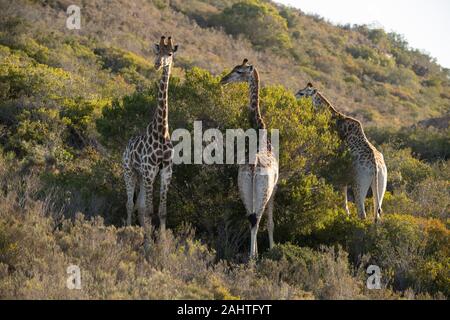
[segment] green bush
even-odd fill
[[[438,220],[418,218],[407,215],[387,215],[381,225],[372,227],[368,234],[370,241],[369,249],[373,259],[383,270],[383,274],[386,275],[385,281],[389,281],[397,290],[404,290],[411,287],[417,292],[429,292],[436,293],[440,292],[448,296],[450,288],[448,262],[448,243],[450,234],[447,228]]]
[[[315,251],[309,248],[303,248],[287,243],[275,247],[265,255],[265,259],[261,261],[260,267],[263,273],[291,284],[299,285],[302,290],[313,292],[314,296],[320,299],[357,299],[362,298],[361,289],[361,282],[352,275],[352,271],[347,258],[347,253],[340,248],[336,250],[332,248],[322,247],[319,251]]]
[[[287,23],[286,21],[271,4],[262,2],[257,0],[248,0],[233,4],[231,7],[227,8],[219,15],[215,17],[216,23],[224,28],[226,32],[233,35],[244,34],[252,43],[257,49],[264,49],[272,47],[279,52],[292,46],[291,41],[289,37]]]

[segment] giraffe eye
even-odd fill
[[[237,70],[236,72],[239,74],[242,74],[244,72],[240,71]]]

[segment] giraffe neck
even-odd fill
[[[250,103],[249,107],[250,113],[250,121],[253,128],[257,130],[260,129],[265,129],[266,127],[260,113],[259,100],[259,85],[260,87],[259,73],[255,67],[249,81],[250,95]]]
[[[169,81],[171,70],[171,63],[167,66],[163,67],[163,71],[162,76],[159,83],[158,90],[158,104],[154,114],[152,123],[147,127],[147,134],[153,134],[155,138],[161,140],[169,138],[168,117],[168,91]]]
[[[362,150],[368,149],[372,149],[373,147],[367,138],[362,127],[361,123],[357,120],[353,118],[346,116],[340,112],[336,110],[334,106],[330,103],[328,99],[319,92],[317,92],[313,98],[313,102],[315,106],[322,105],[326,106],[330,111],[332,115],[332,119],[339,121],[340,125],[338,123],[338,129],[341,138],[347,145],[351,154],[355,156],[359,155]]]
[[[250,122],[252,126],[256,131],[257,136],[258,150],[261,151],[267,150],[271,152],[272,148],[271,141],[267,134],[266,126],[264,122],[260,112],[259,101],[259,88],[260,84],[259,73],[255,67],[249,81],[250,100],[249,111]],[[260,130],[264,130],[261,133]]]
[[[362,152],[369,151],[374,149],[373,145],[369,142],[364,132],[363,128],[361,124],[358,120],[348,117],[344,121],[346,122],[343,129],[343,138],[348,146],[351,154],[355,156]]]
[[[319,92],[316,92],[316,93],[313,98],[313,103],[316,107],[322,105],[326,106],[330,111],[332,115],[332,117],[341,117],[344,115],[343,114],[336,110],[334,106],[330,103],[328,99]]]

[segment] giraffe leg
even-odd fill
[[[250,258],[257,258],[258,254],[257,235],[261,218],[268,203],[272,197],[275,188],[276,178],[276,171],[272,168],[261,168],[257,167],[253,182],[254,213],[250,216],[256,217],[251,220],[251,247]]]
[[[152,167],[147,167],[140,181],[140,191],[138,199],[138,205],[139,221],[142,227],[147,231],[148,227],[151,222],[151,217],[153,214],[153,187],[154,181],[158,172],[158,167],[154,166],[150,166]]]
[[[254,208],[253,201],[253,174],[248,166],[243,165],[239,167],[238,178],[238,185],[240,196],[246,210],[247,216],[251,215],[254,211],[253,206]]]
[[[167,208],[167,194],[169,186],[171,181],[172,175],[172,164],[171,162],[162,168],[161,173],[160,196],[160,201],[158,214],[160,222],[160,227],[161,233],[165,233],[164,232],[166,228]]]
[[[269,239],[269,248],[272,249],[274,245],[273,233],[274,229],[273,213],[274,199],[275,193],[275,189],[273,193],[267,204],[267,227]]]
[[[251,233],[250,252],[250,259],[256,259],[258,255],[257,240],[257,235],[259,227],[259,225],[261,217],[257,217],[256,215],[251,215],[249,219],[251,224],[251,228],[250,229]]]
[[[126,189],[127,197],[127,202],[126,206],[127,212],[127,225],[130,226],[132,222],[132,216],[134,209],[134,197],[136,182],[136,173],[131,169],[126,168],[124,171],[124,177]]]
[[[373,175],[372,170],[362,169],[363,170],[358,170],[354,187],[355,202],[356,204],[359,216],[362,220],[366,218],[365,204],[364,203],[368,190],[371,185],[373,179]]]
[[[250,259],[255,258],[257,249],[255,246],[256,242],[256,238],[259,222],[258,216],[254,213],[254,208],[253,185],[254,181],[253,173],[250,166],[243,165],[239,167],[238,178],[238,185],[240,196],[246,210],[248,221],[249,219],[250,225],[251,238],[250,241]]]
[[[139,223],[141,227],[145,228],[147,224],[146,213],[146,194],[150,191],[148,190],[147,190],[145,181],[142,177],[140,180],[139,187],[140,188],[137,200],[138,217]],[[150,186],[150,189],[152,189],[152,186]]]
[[[346,185],[342,187],[342,191],[344,196],[344,201],[343,206],[344,204],[344,208],[348,216],[350,216],[350,212],[348,206],[348,186]]]

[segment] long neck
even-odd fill
[[[319,92],[316,92],[316,93],[313,98],[313,102],[315,106],[322,105],[326,106],[330,111],[332,115],[333,119],[335,117],[343,117],[343,114],[336,110],[334,106],[330,103],[328,99]]]
[[[258,72],[256,68],[254,68],[252,75],[249,82],[250,96],[250,103],[249,107],[250,113],[250,121],[253,128],[257,130],[260,129],[265,129],[266,127],[260,113],[259,100],[259,91],[260,81]]]
[[[256,68],[254,68],[252,75],[249,81],[250,100],[249,111],[250,122],[252,126],[257,132],[258,150],[261,151],[267,150],[270,151],[272,150],[272,146],[270,137],[268,137],[266,127],[260,112],[259,101],[259,89],[260,83],[259,74]]]
[[[163,67],[163,71],[162,76],[159,83],[158,90],[158,103],[157,108],[154,114],[152,123],[147,129],[147,134],[153,134],[157,139],[169,138],[168,117],[168,91],[169,81],[171,70],[171,65]],[[150,126],[151,128],[152,132],[150,132]]]
[[[361,143],[365,144],[370,143],[367,139],[364,133],[361,123],[357,120],[347,116],[336,110],[329,100],[318,91],[313,98],[313,102],[315,106],[320,105],[326,106],[330,110],[333,120],[339,120],[338,131],[342,140],[350,147],[350,151],[352,154],[357,153],[359,149],[355,147]]]

